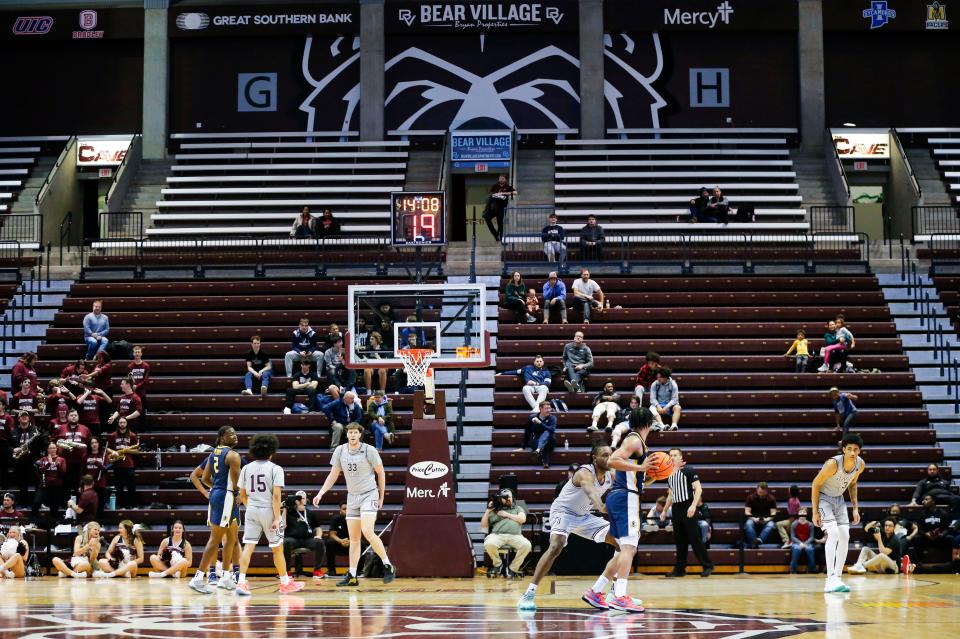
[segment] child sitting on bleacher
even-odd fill
[[[535,289],[529,288],[527,293],[525,301],[527,312],[531,317],[536,317],[540,309],[538,296]]]
[[[805,335],[805,330],[799,329],[796,334],[796,338],[791,345],[785,355],[785,357],[789,357],[795,350],[796,353],[796,363],[795,372],[805,372],[807,368],[809,358],[808,341]]]

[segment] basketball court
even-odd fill
[[[526,583],[469,579],[400,579],[385,587],[379,579],[361,580],[361,587],[347,591],[335,588],[332,579],[310,584],[297,595],[278,595],[276,579],[252,579],[253,596],[243,600],[223,590],[205,597],[188,590],[185,580],[112,580],[91,582],[47,578],[0,582],[0,637],[200,637],[211,639],[286,637],[557,637],[622,638],[644,636],[731,638],[758,637],[825,637],[838,639],[885,636],[909,636],[913,639],[954,637],[960,624],[960,578],[949,575],[847,577],[852,594],[821,594],[822,578],[805,576],[715,575],[704,581],[693,575],[681,580],[667,580],[657,575],[632,579],[632,592],[643,599],[648,612],[637,615],[592,610],[578,598],[593,580],[550,578],[541,585],[538,612],[518,612],[514,606]]]

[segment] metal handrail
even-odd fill
[[[114,192],[125,173],[134,154],[132,151],[135,145],[140,143],[142,139],[142,134],[137,134],[132,137],[128,146],[124,157],[114,173],[113,179],[104,199],[104,207],[108,208]]]
[[[58,158],[54,166],[47,175],[35,199],[35,205],[38,206],[48,192],[50,183],[62,164],[66,159],[68,150],[71,148],[77,137],[72,135],[67,141]]]
[[[58,235],[59,237],[59,265],[63,267],[63,258],[64,240],[70,238],[72,230],[73,216],[72,211],[67,211],[60,223]],[[68,245],[68,253],[69,251],[69,243]]]
[[[897,132],[897,128],[892,128],[890,134],[896,143],[899,152],[906,168],[917,199],[922,203],[922,190],[916,177],[914,171]]]
[[[446,172],[448,147],[450,136],[450,132],[446,131],[443,136],[441,150],[441,165],[438,178],[437,189],[439,191],[444,191]]]
[[[825,131],[829,148],[832,152],[833,158],[833,163],[837,170],[836,175],[841,179],[841,186],[846,195],[846,202],[849,206],[851,202],[851,192],[848,179],[842,162],[837,151],[830,128]]]

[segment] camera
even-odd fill
[[[872,534],[881,533],[882,529],[881,522],[873,521],[866,524],[864,528],[864,532],[868,534]]]

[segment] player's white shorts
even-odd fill
[[[604,541],[609,531],[610,525],[608,521],[592,514],[580,515],[564,510],[551,508],[549,515],[550,533],[567,537],[572,534],[600,543]]]
[[[272,508],[248,507],[245,512],[243,535],[243,544],[258,544],[262,535],[265,535],[270,548],[275,548],[281,546],[283,541],[282,521],[280,527],[275,531],[271,529],[274,518]]]
[[[376,489],[358,494],[348,493],[346,519],[358,519],[364,514],[376,514],[379,509],[379,491]]]
[[[849,525],[849,521],[846,502],[843,496],[830,496],[826,495],[821,492],[819,498],[818,510],[820,515],[822,524],[835,522],[839,525]]]

